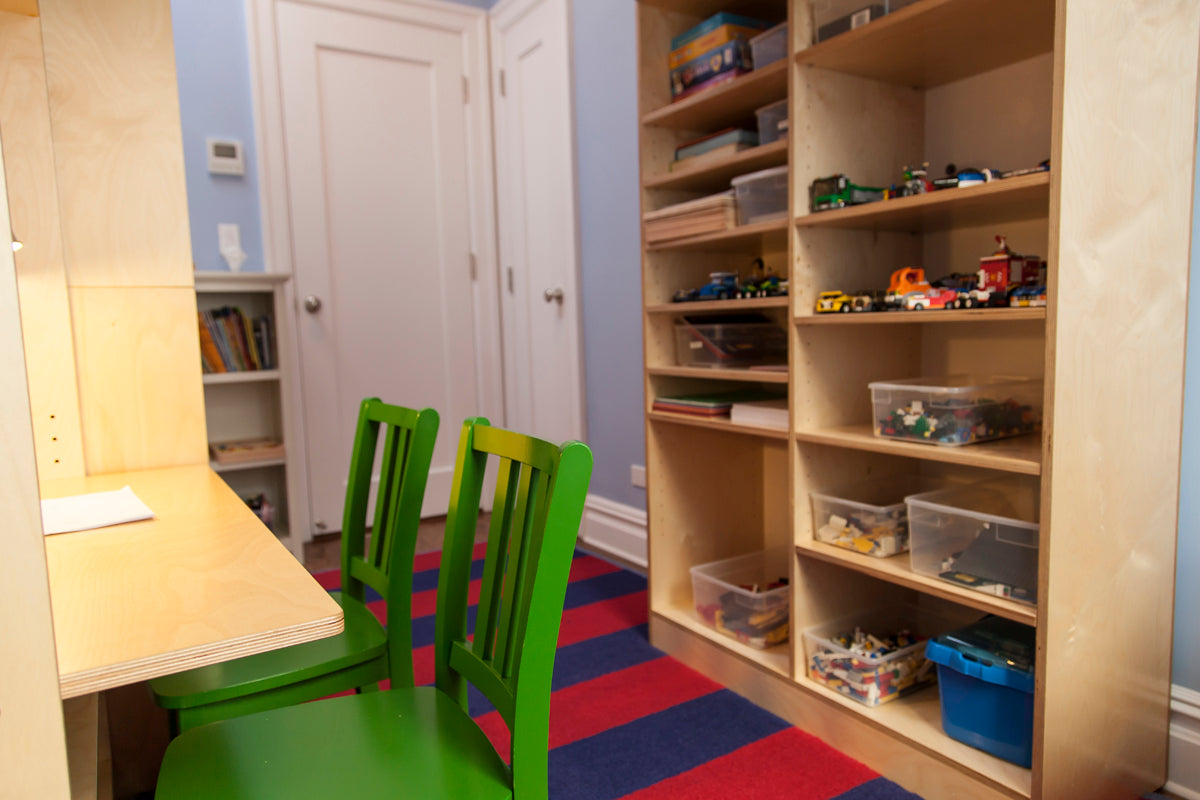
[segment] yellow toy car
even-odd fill
[[[849,312],[852,310],[853,301],[852,297],[840,291],[827,291],[819,294],[817,300],[815,309],[816,313]]]

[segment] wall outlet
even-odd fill
[[[630,470],[630,476],[632,485],[641,488],[646,488],[646,471],[644,466],[640,465],[631,465]]]

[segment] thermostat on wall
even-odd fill
[[[236,140],[207,138],[206,142],[207,148],[208,169],[211,174],[244,175],[244,160],[242,143]]]

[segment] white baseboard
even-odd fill
[[[594,495],[589,494],[585,506],[579,540],[584,547],[640,567],[644,570],[647,566],[647,514],[644,510]]]
[[[1187,800],[1200,800],[1200,692],[1175,685],[1172,689],[1168,774],[1167,790]]]

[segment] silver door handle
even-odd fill
[[[310,313],[316,313],[321,308],[322,302],[316,295],[307,295],[303,300],[303,306],[306,311]]]
[[[560,286],[544,290],[544,298],[546,302],[556,301],[561,305],[564,298],[564,291]]]

